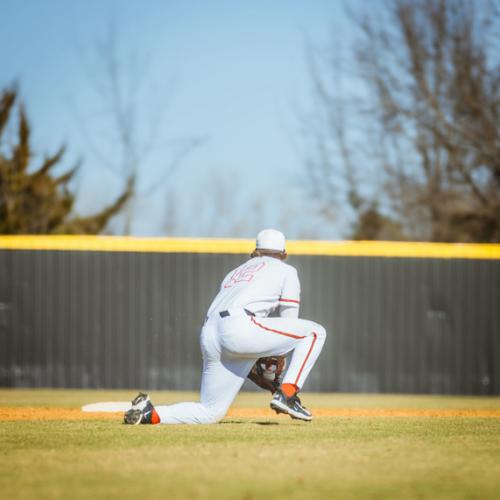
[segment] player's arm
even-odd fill
[[[298,318],[300,305],[300,284],[297,272],[294,267],[289,267],[289,270],[286,276],[283,284],[281,296],[279,302],[279,307],[278,312],[281,317]]]

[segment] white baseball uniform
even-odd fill
[[[289,365],[282,383],[291,383],[301,388],[321,352],[326,336],[325,329],[317,323],[298,318],[300,299],[300,284],[295,268],[276,258],[264,256],[252,258],[228,274],[223,281],[218,294],[210,306],[201,334],[200,341],[203,358],[203,369],[199,402],[182,403],[155,407],[162,423],[171,424],[188,423],[195,424],[215,423],[224,417],[257,359],[261,357],[283,355],[293,351]],[[268,317],[273,313],[280,317]]]

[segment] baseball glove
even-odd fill
[[[286,358],[283,356],[274,356],[270,357],[258,358],[247,377],[260,387],[273,393],[280,387],[281,381],[281,376],[286,366]]]

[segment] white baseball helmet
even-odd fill
[[[256,240],[256,249],[261,249],[272,250],[281,252],[285,252],[285,238],[284,234],[277,230],[273,229],[264,229],[258,233]]]

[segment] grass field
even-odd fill
[[[77,410],[83,403],[130,400],[136,392],[130,391],[0,390],[0,496],[7,499],[48,498],[83,499],[95,498],[194,499],[214,498],[228,499],[389,498],[455,498],[500,499],[500,398],[474,398],[320,394],[303,394],[304,403],[319,415],[312,423],[299,422],[261,410],[267,407],[269,399],[265,393],[242,393],[236,401],[233,412],[220,424],[209,426],[123,426],[118,416],[86,416]],[[153,402],[166,403],[196,398],[196,394],[152,392]]]

